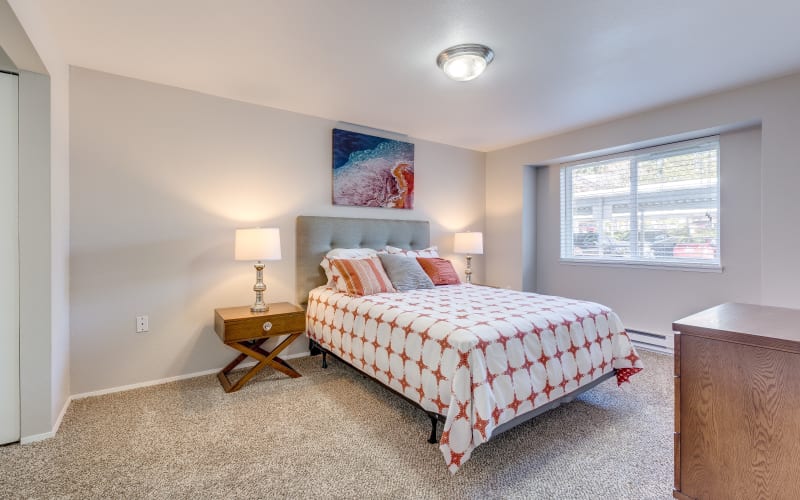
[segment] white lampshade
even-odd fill
[[[454,248],[454,252],[459,254],[478,255],[483,255],[483,237],[482,232],[463,232],[461,233],[455,233]]]
[[[235,235],[235,260],[249,261],[272,260],[281,260],[281,254],[279,228],[250,228],[248,229],[237,229]]]

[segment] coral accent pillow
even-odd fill
[[[330,264],[341,274],[341,278],[336,281],[336,288],[340,291],[350,295],[361,296],[387,292],[396,292],[380,261],[377,257],[358,259],[333,259]]]
[[[431,258],[417,257],[418,262],[431,279],[435,285],[446,285],[461,284],[460,280],[451,262],[442,258]]]
[[[329,251],[323,259],[320,264],[324,271],[328,281],[327,285],[331,286],[335,285],[335,281],[340,278],[340,275],[332,268],[331,263],[332,260],[341,258],[348,259],[358,259],[371,257],[384,252],[384,251],[379,252],[373,249],[367,248],[353,248],[349,249],[335,248]]]

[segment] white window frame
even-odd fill
[[[720,141],[718,136],[710,136],[692,140],[676,142],[653,147],[627,151],[615,154],[581,160],[560,165],[560,229],[559,248],[560,262],[566,264],[617,267],[709,272],[723,272],[722,233],[720,202],[720,189],[722,173]],[[638,173],[638,161],[651,158],[666,153],[677,153],[695,148],[702,149],[710,143],[716,143],[718,155],[716,192],[716,208],[719,227],[718,237],[718,262],[702,262],[697,260],[681,261],[673,261],[638,258],[624,258],[614,259],[592,256],[574,256],[574,238],[571,230],[573,221],[571,176],[566,174],[570,168],[623,159],[631,159],[631,203],[636,204]],[[635,235],[638,230],[635,210],[631,210],[631,230]],[[564,228],[570,228],[570,238],[564,238]],[[631,245],[636,245],[637,237],[630,237]],[[565,252],[569,248],[569,253]]]

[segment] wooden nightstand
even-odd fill
[[[305,331],[305,311],[297,305],[282,302],[269,304],[269,311],[262,313],[252,313],[249,306],[234,307],[215,309],[215,331],[225,344],[242,353],[218,373],[218,378],[226,392],[233,392],[238,390],[267,365],[293,378],[302,376],[277,355]],[[231,371],[249,356],[259,361],[233,385],[227,376]],[[269,339],[280,335],[289,335],[270,352],[260,346]]]

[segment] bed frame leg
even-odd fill
[[[322,367],[323,369],[327,369],[328,368],[327,359],[327,353],[328,352],[324,351],[322,353]]]
[[[309,339],[309,352],[311,356],[315,356],[321,354],[322,351],[314,340]]]
[[[437,435],[438,417],[433,414],[428,414],[431,421],[432,430],[431,428],[431,434],[428,440],[429,443],[434,444],[438,442]]]

